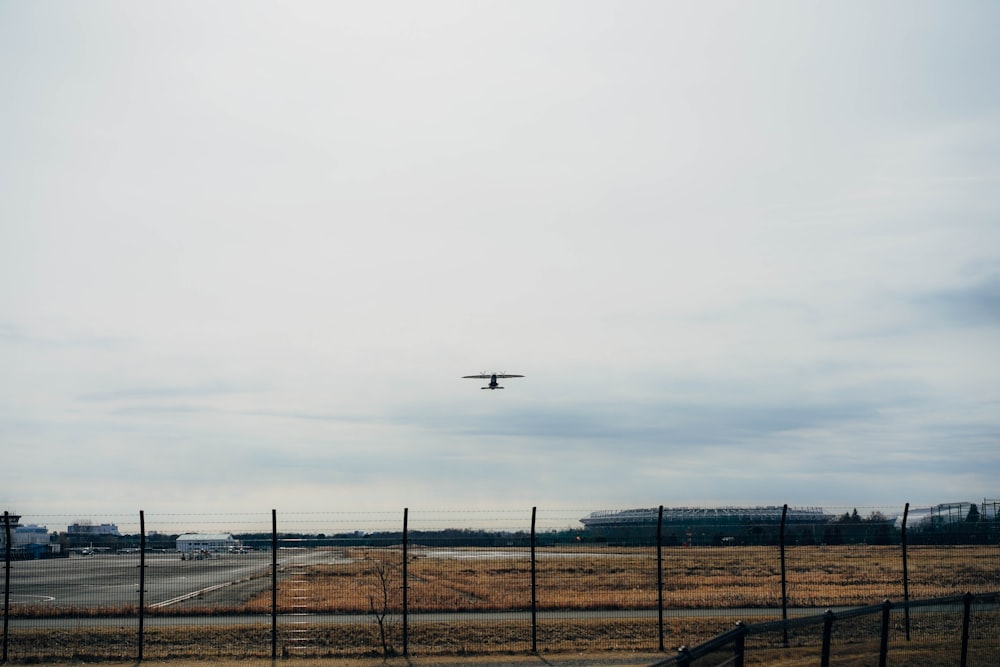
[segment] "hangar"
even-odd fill
[[[762,544],[775,542],[784,510],[781,506],[758,506],[754,507],[722,507],[716,508],[684,507],[664,508],[662,526],[665,545],[686,545]],[[596,538],[618,542],[647,542],[656,536],[659,512],[658,508],[595,511],[580,520],[586,531]],[[819,507],[789,508],[784,516],[790,527],[822,528],[831,518]]]
[[[181,553],[214,552],[226,552],[240,548],[240,542],[228,533],[187,533],[179,536],[176,541],[177,551]]]

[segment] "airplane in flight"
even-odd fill
[[[463,376],[463,379],[490,379],[489,385],[480,388],[493,390],[498,389],[504,389],[504,387],[499,385],[497,381],[500,378],[515,378],[524,377],[524,375],[497,373],[482,373],[477,375]]]

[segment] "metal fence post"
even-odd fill
[[[146,566],[145,562],[146,544],[146,535],[144,519],[144,511],[140,510],[139,514],[140,526],[140,547],[139,582],[138,639],[137,660],[141,662],[143,659],[144,639],[145,587],[145,576]]]
[[[402,546],[402,652],[404,657],[408,656],[408,508],[404,508],[403,521]]]
[[[745,640],[747,632],[745,624],[741,621],[738,621],[736,625],[740,632],[734,639],[734,656],[733,663],[734,667],[744,667],[745,663]]]
[[[656,539],[657,557],[657,578],[658,600],[658,630],[659,640],[658,645],[661,652],[665,650],[664,641],[664,607],[663,584],[662,534],[662,523],[664,508],[662,504],[659,507]]]
[[[821,667],[829,667],[830,663],[831,643],[832,629],[834,618],[834,614],[832,610],[828,609],[824,614],[824,623],[821,652]]]
[[[960,667],[966,667],[968,654],[969,632],[971,613],[971,607],[973,599],[973,593],[969,592],[965,594],[963,601],[964,605],[963,614],[962,642],[961,647]]]
[[[907,521],[908,517],[909,503],[905,504],[901,528],[901,546],[902,556],[903,578],[904,615],[905,637],[906,641],[910,641],[910,619],[909,598],[908,575],[907,536]]]
[[[783,625],[783,646],[788,649],[789,643],[787,621],[788,619],[786,561],[785,554],[785,534],[786,520],[788,505],[784,503],[781,517],[779,537],[780,560],[781,576],[781,594],[782,620],[786,622]]]
[[[5,551],[4,559],[5,563],[4,588],[3,631],[2,654],[2,663],[8,662],[8,631],[10,596],[11,545],[10,516],[8,511],[4,511],[4,519]]]
[[[277,559],[278,549],[277,530],[276,509],[272,509],[272,527],[271,544],[272,548],[271,579],[271,657],[273,661],[277,658]]]
[[[879,656],[879,667],[886,667],[887,663],[888,644],[891,603],[887,598],[883,603],[882,607],[881,626],[880,651]]]
[[[533,653],[537,653],[537,589],[536,585],[537,573],[536,548],[536,507],[532,507],[530,541],[531,583],[531,649]]]

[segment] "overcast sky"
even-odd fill
[[[106,513],[436,509],[615,508],[687,505],[919,505],[1000,497],[1000,5],[996,2],[516,2],[95,2],[0,2],[0,506],[25,515]],[[486,370],[524,374],[493,393],[460,376]]]

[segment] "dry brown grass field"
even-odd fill
[[[279,642],[283,654],[338,660],[369,660],[381,655],[382,647],[373,611],[398,612],[401,607],[401,550],[349,548],[320,553],[315,563],[279,574],[278,610],[285,614],[306,605],[309,611],[370,614],[357,625],[322,624],[299,627],[310,637],[307,651],[289,654],[284,617]],[[777,547],[664,548],[665,646],[669,652],[681,645],[695,645],[733,627],[740,614],[748,613],[747,622],[778,618],[781,597],[780,562]],[[410,549],[408,602],[411,613],[451,611],[492,612],[531,609],[531,568],[526,549],[428,549]],[[540,610],[605,610],[656,609],[657,563],[655,548],[580,547],[538,549],[537,596]],[[885,546],[789,547],[786,552],[789,605],[795,607],[857,606],[902,599],[902,562],[899,547]],[[257,591],[241,599],[199,599],[185,603],[169,613],[204,614],[261,613],[258,624],[146,629],[143,654],[150,660],[258,660],[270,654],[270,593]],[[411,623],[408,646],[414,659],[470,659],[474,656],[523,656],[531,651],[531,624],[497,618],[449,623]],[[914,599],[1000,590],[1000,549],[996,546],[910,548],[910,598]],[[539,651],[554,655],[654,652],[659,644],[656,618],[628,618],[611,614],[598,619],[540,621],[537,636]],[[18,630],[15,660],[50,664],[54,659],[71,657],[80,661],[134,657],[137,643],[131,619],[122,619],[118,627]],[[953,613],[913,615],[913,643],[902,643],[902,614],[893,612],[893,665],[954,664],[960,635],[960,608]],[[780,636],[748,637],[755,657],[748,664],[815,664],[822,627],[816,626],[793,634],[790,648],[781,648]],[[833,635],[838,665],[871,664],[878,647],[878,620],[874,615],[862,621],[838,624]],[[1000,665],[1000,621],[996,613],[980,612],[973,623],[971,665]],[[390,647],[400,650],[401,624],[390,618],[386,625]],[[669,610],[728,609],[732,613],[689,617]]]
[[[669,619],[667,623],[667,651],[656,652],[656,623],[650,620],[545,622],[539,630],[538,664],[584,664],[584,658],[598,661],[585,664],[649,665],[672,654],[679,644],[694,645],[732,627],[731,621],[720,619]],[[459,624],[422,624],[414,629],[407,665],[464,665],[490,660],[487,664],[531,664],[530,631],[523,623]],[[244,664],[259,663],[269,656],[269,629],[264,625],[180,629],[147,631],[143,665],[148,660],[167,660],[172,667],[188,664],[219,664],[227,660]],[[72,659],[74,664],[114,660],[127,661],[136,655],[136,637],[125,629],[100,628],[59,631],[34,631],[22,640],[23,648],[17,652],[14,663],[51,664],[59,659]],[[899,623],[895,625],[890,646],[891,664],[919,666],[956,665],[960,643],[959,614],[915,621],[911,642],[905,642]],[[294,658],[293,665],[309,665],[308,658],[326,660],[317,664],[358,665],[382,663],[375,627],[320,626],[312,629],[316,645],[301,654],[282,651],[280,656]],[[782,648],[779,634],[748,637],[747,665],[815,665],[818,661],[821,637],[819,627],[791,633],[789,648]],[[869,619],[835,625],[833,640],[834,665],[876,665],[879,645],[877,620]],[[1000,643],[997,636],[998,619],[994,613],[990,618],[979,618],[971,633],[970,667],[995,667],[1000,657]],[[716,664],[728,654],[724,650],[702,664]]]
[[[629,609],[654,608],[657,603],[657,562],[654,548],[593,550],[539,550],[536,578],[539,610]],[[453,549],[454,557],[430,557],[420,549],[410,550],[408,604],[411,612],[529,610],[531,603],[531,567],[528,558],[507,551],[496,557],[478,557],[484,550]],[[678,609],[763,607],[781,606],[780,562],[777,548],[667,548],[663,558],[664,605]],[[794,607],[856,606],[903,599],[902,562],[899,546],[811,546],[786,549],[787,603]],[[288,578],[278,584],[278,609],[289,609],[306,597],[312,611],[369,612],[372,597],[380,597],[379,567],[391,576],[391,608],[400,608],[401,554],[398,549],[345,549],[340,554],[343,562],[314,565],[297,574],[294,585]],[[1000,590],[1000,548],[993,546],[912,547],[909,551],[909,588],[911,599]],[[259,594],[247,603],[250,610],[270,610],[270,592]]]

